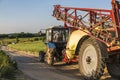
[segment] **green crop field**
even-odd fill
[[[32,41],[27,42],[23,42],[15,44],[10,44],[8,45],[9,47],[20,51],[33,52],[37,52],[37,53],[41,50],[43,50],[44,51],[46,47],[46,45],[40,40],[38,41],[34,41],[30,42]]]

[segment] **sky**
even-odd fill
[[[52,26],[57,25],[63,25],[63,22],[59,21],[58,21],[53,17],[52,16],[53,9],[53,5],[57,4],[61,4],[59,5],[69,7],[87,8],[94,8],[111,9],[111,0],[0,0],[0,34],[17,33],[22,32],[37,33],[41,29],[45,29]]]

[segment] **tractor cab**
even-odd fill
[[[50,42],[59,43],[66,43],[67,40],[69,35],[69,28],[65,28],[62,26],[55,26],[51,28],[48,28],[46,31],[46,43]]]
[[[65,49],[69,35],[69,28],[66,28],[62,26],[54,26],[54,27],[46,29],[46,45],[47,45],[45,57],[45,62],[47,62],[47,64],[52,65],[53,65],[55,61],[57,60],[58,61],[62,61],[63,56],[62,51]],[[56,60],[54,60],[55,58]]]
[[[51,28],[48,28],[46,31],[46,39],[47,47],[52,48],[56,48],[57,52],[60,53],[61,53],[62,49],[65,48],[69,35],[69,28],[65,28],[62,26],[55,26]],[[51,47],[51,45],[52,45],[52,46]]]

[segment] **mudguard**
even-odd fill
[[[88,34],[80,30],[76,30],[72,32],[67,43],[66,50],[67,57],[70,59],[74,58],[76,49],[79,42],[82,38],[83,37],[87,35],[88,35]]]

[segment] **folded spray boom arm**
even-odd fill
[[[106,44],[106,45],[111,46],[115,45],[119,45],[119,34],[120,30],[119,26],[120,28],[119,22],[120,24],[119,19],[119,2],[115,0],[112,0],[111,5],[112,3],[112,8],[111,10],[99,9],[83,8],[64,7],[59,5],[54,5],[54,7],[53,16],[58,20],[60,20],[64,22],[64,27],[70,27],[74,28],[79,29],[85,32],[90,36],[94,37],[99,40]]]

